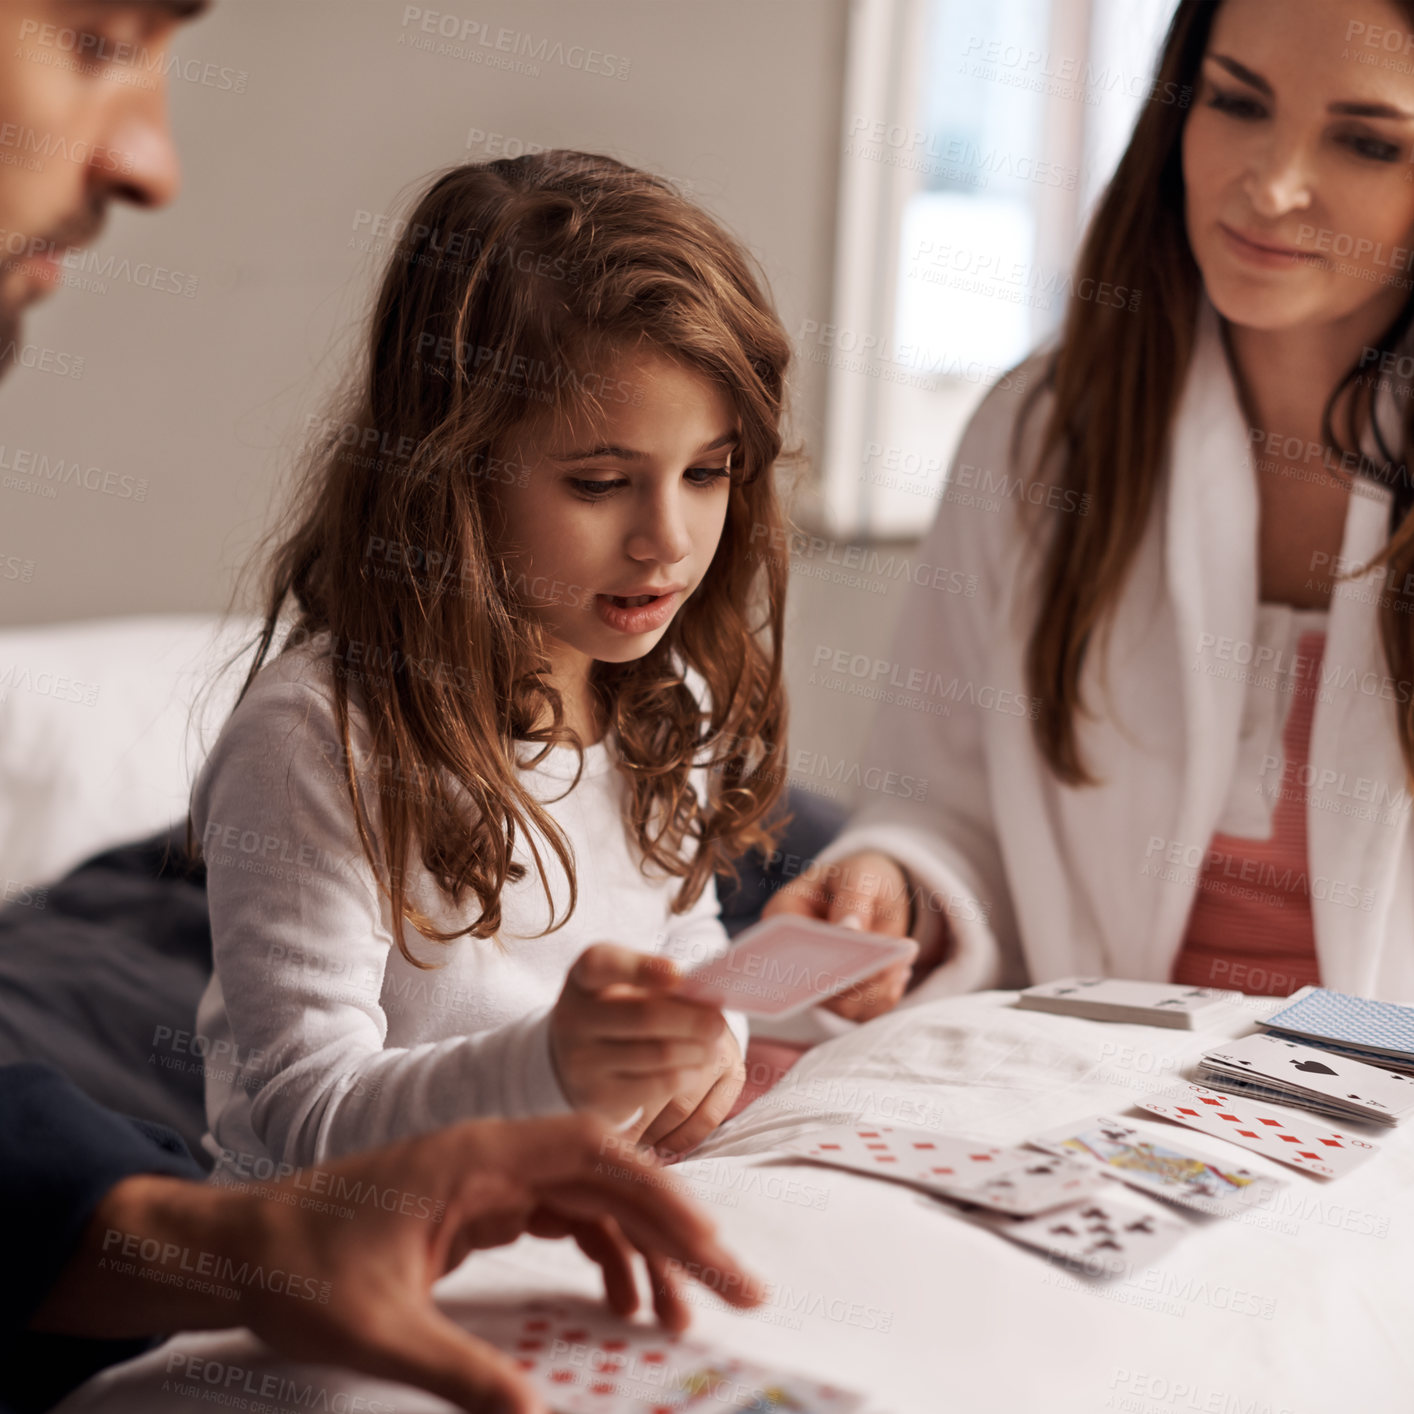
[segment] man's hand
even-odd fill
[[[908,880],[901,866],[891,857],[876,851],[861,851],[829,864],[811,864],[799,877],[772,896],[763,909],[763,918],[781,914],[793,914],[897,937],[907,934],[909,917]],[[891,966],[821,1004],[827,1009],[851,1020],[865,1021],[891,1010],[903,996],[921,958]]]
[[[139,1177],[119,1182],[99,1205],[76,1254],[31,1324],[37,1330],[110,1337],[246,1325],[282,1356],[348,1366],[373,1376],[419,1386],[466,1410],[546,1414],[512,1360],[444,1317],[431,1298],[431,1286],[475,1250],[509,1243],[527,1232],[546,1237],[570,1236],[602,1268],[609,1305],[625,1317],[639,1306],[634,1254],[643,1256],[653,1283],[655,1311],[668,1330],[683,1330],[690,1317],[671,1263],[714,1274],[714,1290],[732,1306],[759,1305],[763,1289],[716,1241],[712,1224],[649,1155],[614,1134],[596,1117],[580,1114],[543,1120],[470,1122],[300,1174],[260,1196],[167,1178]],[[262,1271],[262,1282],[240,1285],[239,1271]],[[319,1193],[328,1197],[319,1206],[300,1206]]]
[[[653,1147],[665,1157],[687,1154],[712,1133],[726,1118],[746,1082],[746,1067],[735,1035],[725,1026],[718,1042],[713,1069],[701,1075],[691,1084],[672,1098],[644,1130],[639,1142]]]

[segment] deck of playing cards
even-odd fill
[[[685,973],[674,995],[755,1016],[782,1019],[821,1003],[896,963],[913,959],[919,946],[912,938],[882,935],[797,916],[776,915],[743,931],[727,952]]]
[[[1392,1070],[1414,1071],[1414,1007],[1344,994],[1317,987],[1305,987],[1289,998],[1286,1006],[1258,1024],[1268,1030]]]
[[[1369,1121],[1393,1127],[1414,1112],[1414,1077],[1289,1039],[1285,1035],[1267,1032],[1254,1034],[1226,1044],[1201,1058],[1198,1081],[1304,1107],[1339,1119]]]
[[[1095,1020],[1191,1029],[1201,1029],[1233,1017],[1242,994],[1173,984],[1106,978],[1068,978],[1031,987],[1019,993],[1018,1007]]]
[[[1221,1093],[1196,1084],[1184,1084],[1137,1102],[1141,1108],[1322,1178],[1337,1178],[1375,1156],[1379,1146],[1359,1138],[1330,1129],[1316,1122],[1291,1121],[1250,1101],[1244,1096]]]
[[[1049,1153],[1087,1160],[1118,1181],[1171,1202],[1212,1215],[1227,1216],[1268,1200],[1284,1186],[1277,1180],[1244,1167],[1212,1159],[1162,1138],[1143,1132],[1124,1119],[1102,1116],[1065,1125],[1029,1139],[1028,1144]]]

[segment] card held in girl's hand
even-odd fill
[[[821,1003],[894,964],[914,960],[919,949],[915,940],[862,931],[800,916],[776,915],[745,930],[727,952],[687,972],[673,995],[753,1016],[783,1018]]]

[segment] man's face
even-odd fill
[[[95,239],[111,199],[126,200],[145,207],[160,207],[176,195],[180,174],[167,116],[166,52],[180,23],[206,7],[201,0],[0,0],[0,368],[12,358],[24,308],[56,287],[65,251]]]

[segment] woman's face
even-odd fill
[[[1324,325],[1364,312],[1380,327],[1394,318],[1414,287],[1414,34],[1402,10],[1383,0],[1225,0],[1216,17],[1182,141],[1187,234],[1210,297],[1219,313],[1234,324],[1267,331]]]
[[[519,438],[508,459],[524,468],[524,484],[503,484],[496,489],[504,519],[496,539],[519,593],[549,632],[556,679],[587,672],[590,661],[627,662],[649,653],[708,571],[723,531],[730,494],[729,460],[738,444],[737,417],[721,387],[655,351],[621,355],[606,372],[601,410]],[[644,606],[623,602],[661,588],[670,591]]]

